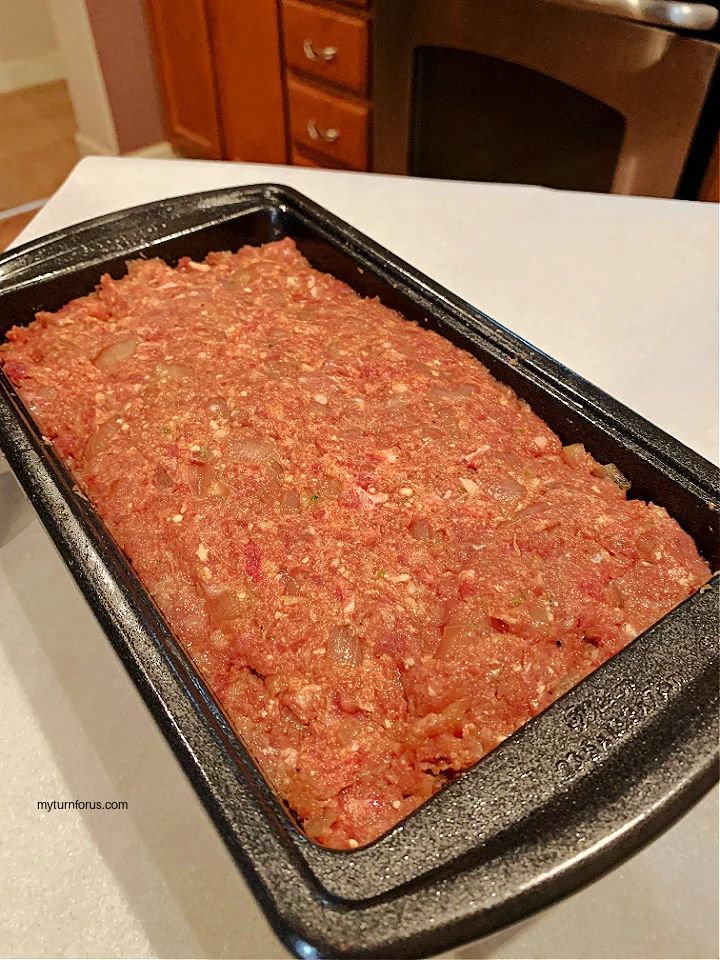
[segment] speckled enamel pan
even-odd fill
[[[118,548],[36,427],[7,379],[0,372],[0,447],[281,940],[301,957],[419,957],[487,935],[554,902],[611,869],[679,818],[718,778],[718,577],[384,836],[365,848],[340,852],[323,849],[306,839],[261,775]],[[105,271],[120,278],[128,258],[157,255],[174,263],[182,254],[202,259],[207,252],[291,236],[312,264],[442,334],[480,359],[497,378],[513,387],[566,443],[582,441],[600,462],[613,462],[633,483],[631,495],[663,505],[693,537],[714,571],[720,566],[718,536],[719,472],[713,465],[298,193],[280,186],[260,185],[203,193],[145,205],[71,227],[0,256],[0,332],[90,291]]]

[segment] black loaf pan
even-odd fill
[[[718,577],[473,767],[379,840],[356,851],[329,851],[307,840],[266,783],[119,550],[35,426],[7,379],[0,373],[0,446],[281,940],[300,957],[415,957],[431,954],[490,933],[554,902],[618,864],[681,816],[717,779],[718,721]],[[614,462],[633,483],[631,495],[663,505],[694,538],[714,570],[718,570],[718,471],[713,465],[299,194],[282,186],[261,185],[203,193],[141,206],[69,228],[0,256],[0,334],[93,289],[104,272],[121,278],[127,258],[159,256],[174,264],[182,254],[201,259],[209,252],[292,237],[313,265],[438,332],[472,353],[531,404],[566,443],[582,441],[600,462]]]

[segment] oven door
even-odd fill
[[[718,44],[653,25],[595,12],[590,0],[511,0],[390,0],[377,3],[374,31],[374,169],[378,172],[458,179],[537,184],[556,188],[670,197],[674,195],[718,58]],[[693,10],[694,4],[667,4],[667,9]]]

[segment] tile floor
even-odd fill
[[[0,130],[4,131],[0,139],[0,213],[21,205],[46,198],[57,189],[80,158],[72,136],[77,128],[65,81],[61,80],[0,95]],[[0,250],[4,249],[34,215],[34,211],[0,219]]]

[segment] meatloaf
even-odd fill
[[[266,246],[210,254],[202,263],[184,257],[175,269],[160,260],[136,260],[120,281],[105,275],[96,291],[11,332],[0,350],[2,368],[111,531],[262,770],[311,838],[333,848],[354,848],[377,838],[706,582],[710,572],[691,539],[661,507],[628,499],[616,470],[602,467],[578,443],[567,448],[531,408],[466,352],[309,265],[289,238]]]

